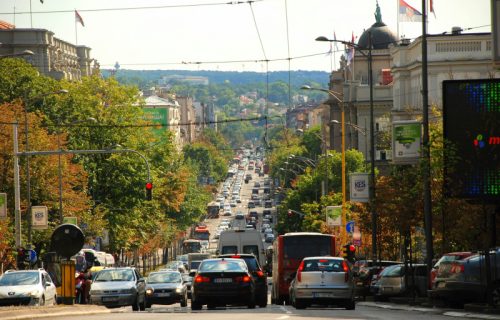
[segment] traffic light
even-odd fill
[[[152,182],[147,182],[145,186],[146,188],[146,200],[151,201],[152,199],[152,192],[153,186]]]
[[[343,246],[343,257],[347,260],[352,263],[354,263],[355,259],[355,253],[356,249],[354,245],[350,244],[347,244]]]

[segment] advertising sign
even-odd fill
[[[143,115],[144,120],[151,124],[157,124],[160,126],[156,127],[156,126],[151,129],[156,138],[160,139],[164,137],[165,133],[168,129],[167,124],[168,126],[168,108],[164,107],[159,107],[155,108],[151,107],[148,107],[143,109],[144,114]]]
[[[341,219],[342,207],[340,206],[327,206],[326,209],[326,222],[329,227],[337,226],[341,226]]]
[[[394,121],[392,125],[393,129],[393,139],[392,143],[393,147],[393,160],[395,163],[414,164],[419,160],[421,153],[421,135],[422,137],[421,122],[411,120],[409,121]]]
[[[451,80],[443,81],[443,133],[445,140],[444,165],[445,191],[447,196],[459,198],[480,200],[486,203],[497,203],[500,196],[500,106],[499,102],[500,79],[477,79],[473,80]]]
[[[41,230],[42,229],[47,229],[48,227],[48,211],[47,206],[33,206],[31,207],[32,217],[32,228]]]
[[[5,193],[0,193],[0,219],[3,219],[7,217],[7,194]]]
[[[357,202],[369,202],[369,173],[350,173],[350,201]]]

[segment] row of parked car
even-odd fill
[[[485,253],[461,252],[454,252],[443,255],[434,265],[431,271],[430,279],[427,278],[427,268],[425,264],[405,264],[395,261],[378,261],[374,264],[371,260],[357,260],[354,266],[357,296],[364,298],[368,295],[372,295],[377,299],[406,295],[429,296],[435,300],[442,301],[451,305],[459,306],[469,302],[486,302],[489,298],[495,305],[500,306],[500,247],[489,252],[490,267],[489,284]]]

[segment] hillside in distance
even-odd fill
[[[119,69],[115,75],[116,79],[121,83],[126,84],[136,85],[141,88],[157,84],[157,81],[164,76],[178,75],[183,76],[199,76],[208,78],[210,84],[215,84],[228,83],[234,85],[244,85],[269,82],[270,83],[281,81],[287,83],[290,77],[291,87],[299,87],[305,84],[315,83],[326,88],[329,80],[329,73],[321,71],[290,71],[279,71],[269,72],[268,79],[266,73],[244,71],[244,72],[213,71],[203,70],[199,71],[181,70],[135,70]],[[105,69],[101,71],[105,78],[110,76],[114,70]]]

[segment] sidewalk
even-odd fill
[[[91,305],[82,305],[77,304],[73,305],[62,305],[42,307],[0,307],[0,319],[5,320],[15,320],[28,319],[43,318],[62,317],[75,315],[79,315],[102,314],[111,312],[111,310],[101,306]]]
[[[477,319],[496,320],[500,320],[500,310],[493,310],[483,309],[487,312],[494,311],[491,313],[475,312],[465,310],[451,309],[439,308],[435,307],[413,306],[406,304],[401,304],[389,302],[378,302],[378,303],[366,301],[360,301],[355,304],[363,306],[379,308],[391,310],[416,311],[422,313],[437,314],[452,317],[462,318]],[[497,313],[493,313],[495,311]]]

